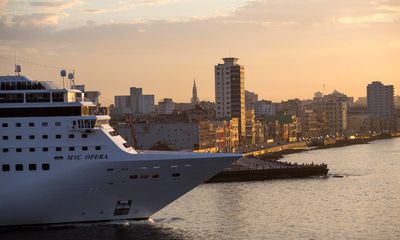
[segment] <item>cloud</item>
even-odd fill
[[[29,4],[33,7],[40,8],[38,9],[45,10],[52,10],[57,9],[61,10],[71,8],[78,4],[82,2],[82,0],[69,0],[67,1],[38,1],[32,2]]]
[[[376,14],[369,15],[365,16],[347,17],[341,17],[338,19],[338,23],[345,24],[360,24],[379,23],[389,23],[394,22],[399,20],[399,14],[390,14],[378,13]]]
[[[62,14],[42,13],[36,13],[34,14],[13,16],[11,21],[12,25],[15,25],[20,27],[35,26],[54,26],[58,24],[61,18],[65,17],[66,15],[67,14]]]

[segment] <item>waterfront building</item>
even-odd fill
[[[321,131],[321,124],[318,120],[317,113],[310,109],[304,109],[301,115],[302,116],[298,116],[298,120],[300,125],[300,132],[301,132],[300,136],[304,138],[316,138],[320,136],[321,136],[322,132]]]
[[[271,101],[263,100],[259,101],[257,101],[254,105],[254,112],[256,117],[259,118],[263,116],[274,116],[276,113],[275,107],[272,103]]]
[[[158,113],[161,114],[172,114],[174,110],[174,103],[172,99],[170,98],[165,98],[161,101],[159,101],[158,106]]]
[[[237,118],[231,118],[233,119],[229,120],[214,121],[215,136],[216,146],[220,152],[237,152],[239,147],[239,123]]]
[[[320,132],[324,135],[341,135],[345,134],[348,127],[348,113],[347,111],[348,107],[348,103],[352,101],[346,95],[335,90],[335,91],[330,94],[323,96],[323,98],[314,98],[312,105],[312,110],[314,110],[317,115],[317,119],[321,126],[322,131]]]
[[[192,95],[191,102],[194,106],[195,105],[199,103],[199,99],[197,95],[197,88],[195,80],[194,81],[192,91]]]
[[[388,122],[390,124],[392,121],[394,124],[395,118],[394,95],[394,89],[393,85],[383,85],[381,82],[375,81],[370,84],[368,84],[367,89],[367,110],[371,117]]]
[[[297,140],[298,130],[298,121],[296,116],[287,114],[284,112],[280,112],[273,116],[265,116],[262,118],[265,128],[265,138],[271,141],[272,140],[277,143],[288,142],[292,142]]]
[[[255,119],[254,110],[246,110],[246,144],[249,145],[254,145],[255,143],[256,134],[255,125]]]
[[[245,108],[246,110],[250,110],[255,108],[255,105],[258,100],[258,94],[245,90]]]
[[[244,66],[237,63],[238,58],[228,57],[230,58],[223,58],[224,63],[215,65],[215,86],[216,118],[220,120],[226,119],[237,118],[239,119],[239,136],[244,140],[246,136],[245,109],[245,89]]]

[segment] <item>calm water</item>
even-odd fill
[[[134,239],[400,239],[400,139],[374,141],[370,144],[306,152],[287,156],[284,160],[293,162],[306,163],[310,162],[319,163],[324,162],[328,164],[331,174],[344,174],[344,178],[309,179],[299,180],[279,180],[259,182],[243,183],[210,184],[200,186],[152,217],[155,223],[146,222],[134,223],[129,226],[115,225],[86,225],[73,228],[31,229],[9,231],[0,233],[0,240],[11,239],[119,239],[123,240]]]

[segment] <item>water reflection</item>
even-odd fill
[[[189,239],[185,236],[183,231],[176,230],[167,227],[163,227],[162,224],[146,222],[147,223],[130,223],[129,225],[123,224],[92,224],[68,226],[46,227],[15,228],[11,229],[2,229],[0,232],[0,240],[31,240],[33,239],[38,240],[74,240],[78,239],[83,240],[122,240],[141,239],[145,240],[162,239],[175,239],[173,240]]]

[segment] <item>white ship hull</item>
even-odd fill
[[[6,179],[1,175],[0,180],[0,226],[6,226],[82,222],[103,221],[121,219],[147,219],[156,212],[209,178],[238,157],[231,157],[218,159],[214,158],[179,160],[145,161],[131,161],[75,162],[74,165],[62,162],[52,165],[53,170],[39,177],[31,178],[29,172],[22,176]],[[131,201],[128,213],[124,215],[115,215],[116,206],[118,201]],[[174,172],[180,172],[180,177],[170,177]],[[159,174],[159,178],[152,178],[151,173]],[[139,178],[143,174],[149,174],[148,178]],[[129,178],[133,175],[138,175],[136,179]],[[106,171],[111,167],[114,171]]]

